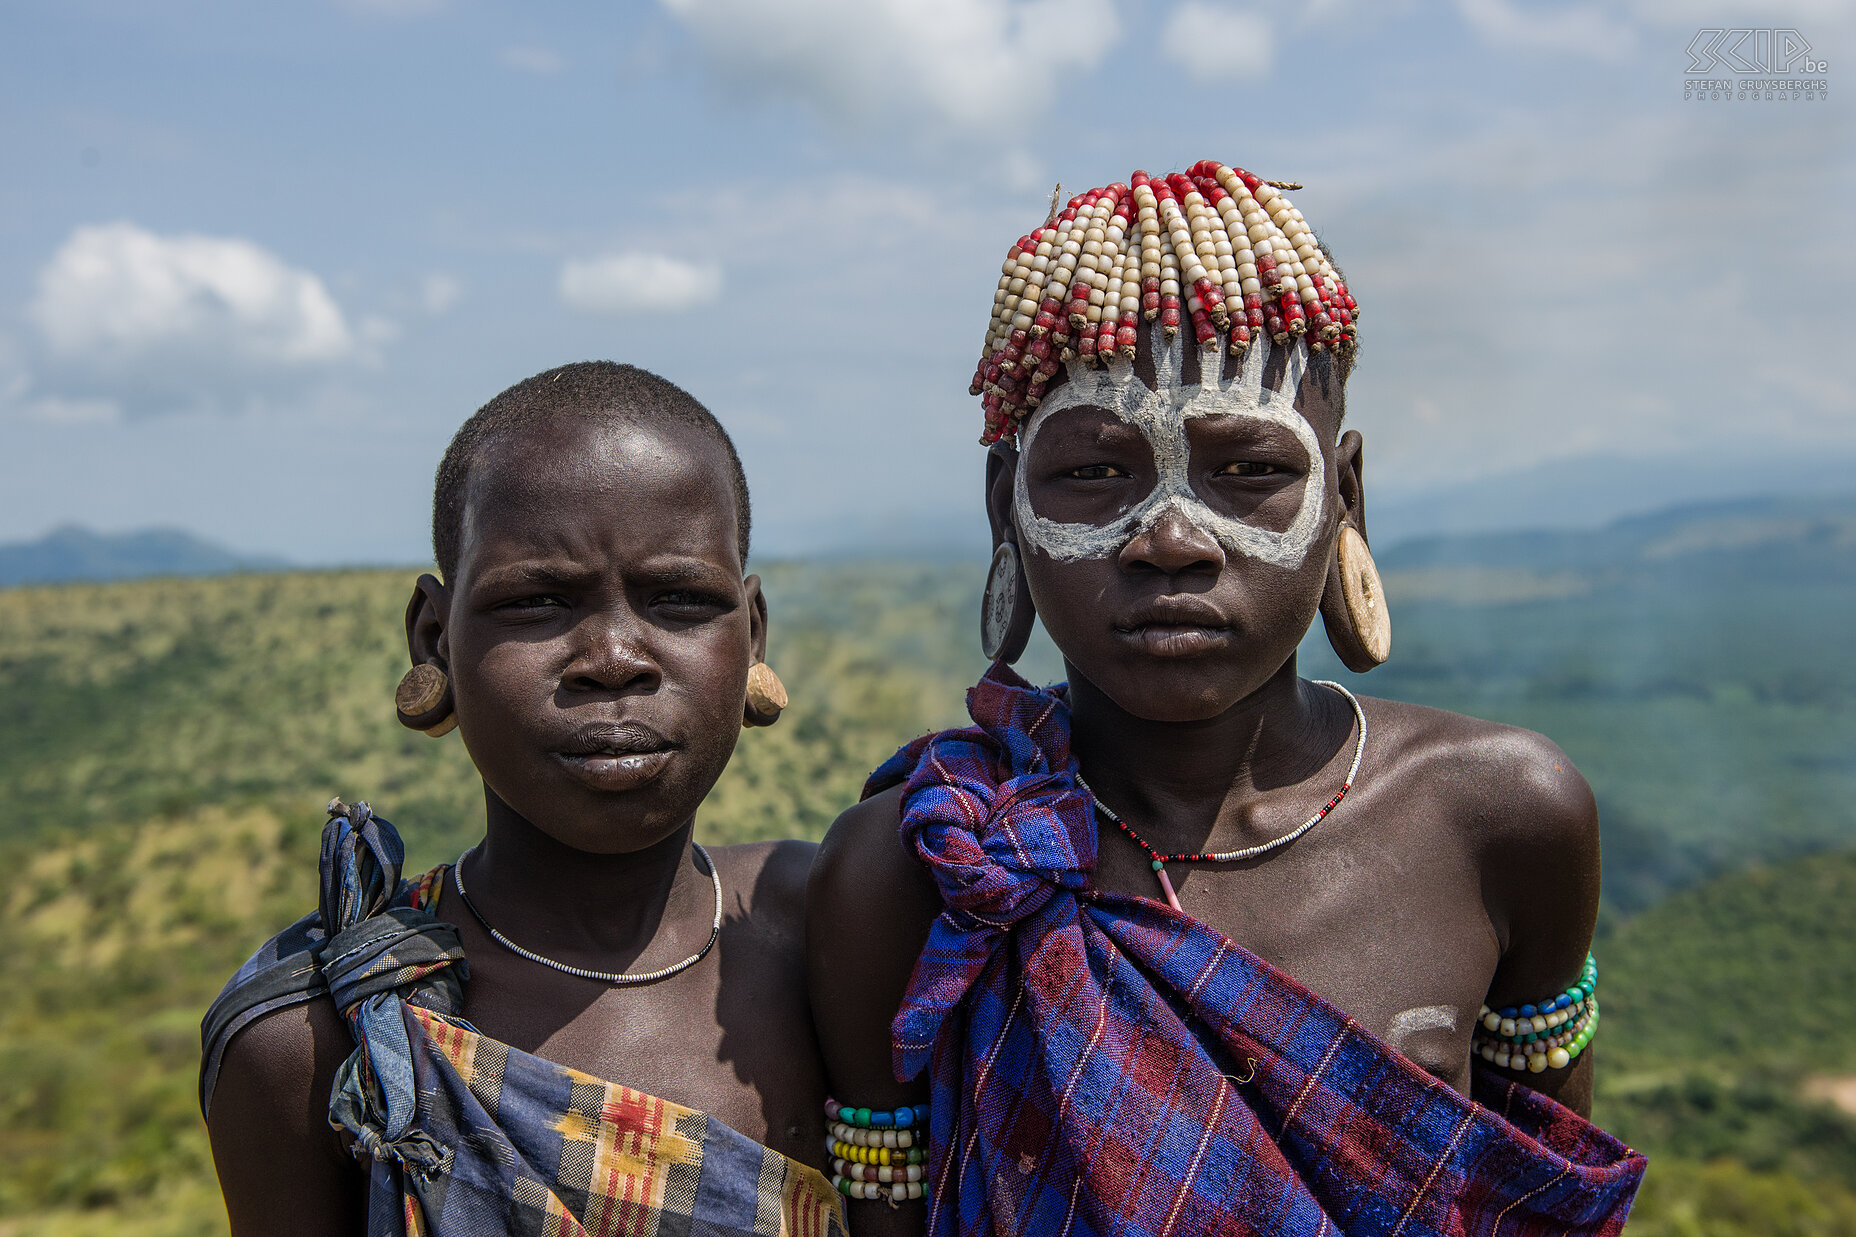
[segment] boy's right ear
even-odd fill
[[[410,660],[414,665],[429,664],[448,670],[449,655],[446,628],[450,598],[447,586],[431,573],[424,573],[418,577],[405,614],[407,644]]]
[[[1017,533],[1013,512],[1013,502],[1016,472],[1020,462],[1020,455],[1014,447],[1002,441],[990,446],[986,468],[986,505],[992,536],[992,544],[995,549],[1007,539],[1016,544]]]

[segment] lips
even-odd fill
[[[1169,658],[1198,656],[1228,647],[1235,637],[1235,632],[1225,617],[1216,607],[1196,598],[1172,597],[1156,599],[1127,618],[1114,624],[1115,635],[1122,640],[1135,645],[1150,655]]]
[[[606,792],[624,792],[642,787],[657,777],[668,767],[677,749],[675,744],[647,726],[633,722],[595,723],[577,729],[554,755],[570,775],[593,789]]]

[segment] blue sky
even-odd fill
[[[663,372],[709,404],[735,435],[751,477],[762,554],[979,539],[980,409],[965,392],[1004,249],[1041,218],[1053,181],[1075,190],[1212,157],[1306,185],[1294,200],[1335,252],[1364,311],[1350,422],[1366,433],[1369,493],[1409,509],[1437,490],[1564,464],[1571,481],[1595,457],[1641,458],[1663,469],[1746,460],[1747,487],[1781,490],[1856,454],[1856,385],[1845,304],[1856,281],[1850,6],[1822,0],[1737,3],[1320,2],[1284,7],[1195,0],[683,0],[491,6],[464,0],[309,0],[293,5],[14,0],[0,24],[0,541],[76,520],[109,530],[161,523],[304,562],[417,561],[426,554],[430,475],[451,431],[510,382],[563,361],[606,356]],[[1796,30],[1827,98],[1683,100],[1691,46],[1703,27]]]

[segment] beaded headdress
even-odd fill
[[[1095,367],[1136,354],[1138,320],[1157,321],[1169,339],[1180,329],[1182,302],[1199,345],[1241,354],[1262,331],[1279,344],[1305,338],[1313,351],[1352,349],[1359,309],[1329,258],[1282,189],[1301,187],[1268,181],[1208,159],[1181,172],[1155,178],[1136,170],[1131,179],[1076,195],[1040,228],[1018,240],[1005,258],[989,328],[969,393],[982,396],[985,418],[984,445],[1013,437],[1066,363],[1078,358]]]

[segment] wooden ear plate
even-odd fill
[[[1343,525],[1338,544],[1338,561],[1343,594],[1350,623],[1359,640],[1362,650],[1375,664],[1382,663],[1389,657],[1391,641],[1391,625],[1382,582],[1365,540],[1351,525]]]

